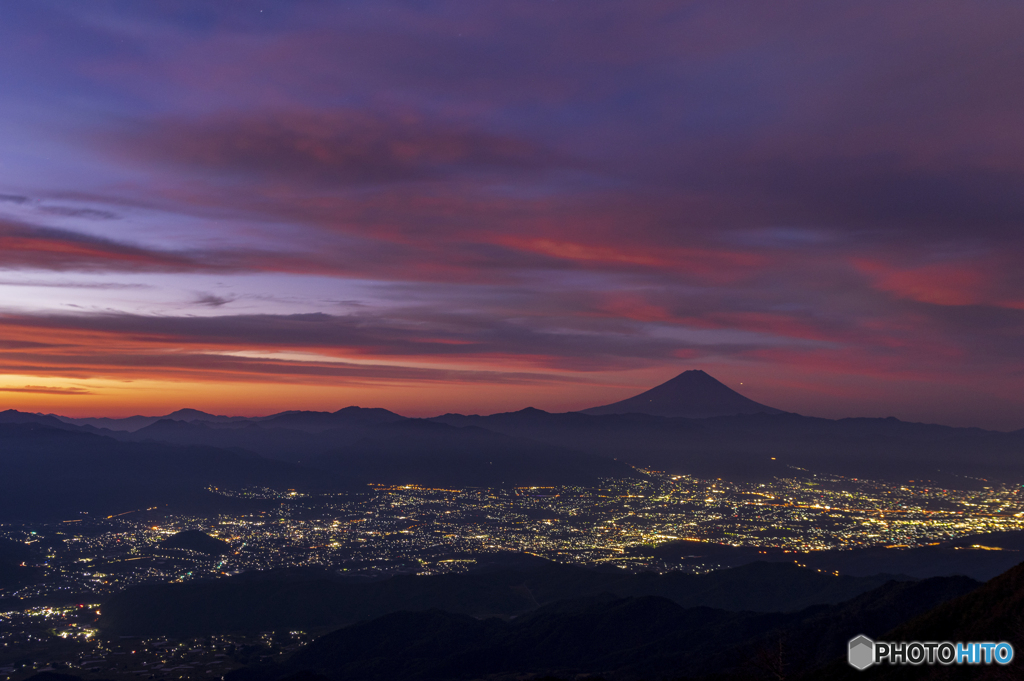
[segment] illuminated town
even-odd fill
[[[288,490],[254,489],[209,491],[248,502],[255,509],[248,514],[205,517],[162,515],[150,509],[97,520],[75,519],[47,525],[0,526],[2,537],[46,548],[45,580],[0,596],[26,598],[58,592],[106,595],[132,584],[203,579],[248,571],[317,566],[345,572],[430,574],[463,570],[482,557],[503,552],[528,553],[555,561],[582,564],[613,563],[633,570],[664,570],[684,567],[651,563],[630,550],[678,540],[802,551],[835,550],[873,546],[904,548],[928,545],[972,534],[1024,529],[1024,497],[1019,488],[1000,485],[970,491],[946,489],[915,481],[899,484],[816,475],[779,479],[772,483],[735,483],[639,470],[643,477],[607,480],[598,488],[437,489],[418,486],[372,486],[367,492],[311,496]],[[228,543],[233,551],[214,559],[189,550],[161,548],[160,543],[170,535],[195,528]]]
[[[151,678],[192,678],[245,663],[253,657],[284,654],[309,638],[304,632],[268,632],[262,638],[220,636],[187,642],[156,640],[104,643],[93,624],[103,598],[135,584],[221,578],[251,570],[310,568],[369,576],[456,572],[511,552],[582,565],[612,565],[632,570],[707,572],[720,566],[711,561],[655,558],[649,548],[675,541],[694,541],[692,554],[711,544],[802,552],[873,547],[906,548],[929,545],[975,534],[1024,529],[1024,501],[1019,488],[993,484],[970,491],[942,488],[921,480],[898,484],[811,474],[801,470],[771,483],[736,483],[638,469],[636,478],[609,479],[596,488],[446,489],[375,485],[360,493],[309,496],[292,490],[209,488],[210,492],[251,510],[208,517],[170,515],[149,508],[100,519],[77,518],[49,524],[1,526],[0,535],[41,551],[38,581],[0,594],[3,603],[20,605],[0,615],[0,679],[21,679],[51,663],[31,656],[37,648],[53,658],[53,641],[62,639],[68,647],[59,664],[78,673],[135,674],[151,670]],[[213,557],[193,551],[160,546],[165,539],[183,530],[200,530],[230,546],[225,555]],[[34,605],[65,595],[66,605]]]

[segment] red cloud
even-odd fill
[[[869,278],[874,288],[909,300],[943,306],[988,305],[1013,309],[1023,309],[1019,291],[1013,290],[1011,281],[1019,276],[1019,264],[999,255],[990,257],[949,260],[943,262],[919,265],[913,264],[898,264],[890,260],[861,258],[851,259],[854,267]]]
[[[435,179],[471,172],[537,170],[567,164],[566,159],[536,143],[451,122],[433,121],[411,112],[404,115],[374,115],[366,111],[344,110],[331,112],[291,110],[268,114],[253,114],[194,120],[165,120],[149,125],[139,136],[116,140],[127,152],[156,162],[169,162],[200,170],[250,177],[278,178],[291,183],[372,184]]]
[[[182,255],[159,252],[69,231],[32,226],[8,221],[0,221],[0,268],[28,268],[58,270],[173,271],[199,269],[204,266]]]

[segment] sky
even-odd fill
[[[540,408],[565,412],[623,399],[690,369],[702,369],[750,398],[783,409],[820,417],[877,416],[1005,430],[1024,428],[1024,7],[1017,0],[900,2],[507,0],[136,2],[15,0],[0,4],[0,407],[77,416],[159,414],[183,407],[254,416],[289,409],[335,410],[353,404],[418,416]]]

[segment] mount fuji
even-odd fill
[[[702,370],[689,370],[664,383],[633,397],[607,405],[584,409],[581,413],[592,415],[603,415],[636,413],[667,417],[702,418],[762,413],[779,414],[786,412],[753,401],[731,389]]]

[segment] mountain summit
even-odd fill
[[[584,414],[599,415],[637,413],[668,417],[705,418],[716,416],[763,413],[774,414],[785,413],[780,410],[757,403],[736,392],[701,370],[689,370],[664,383],[638,395],[612,404],[581,410]]]

